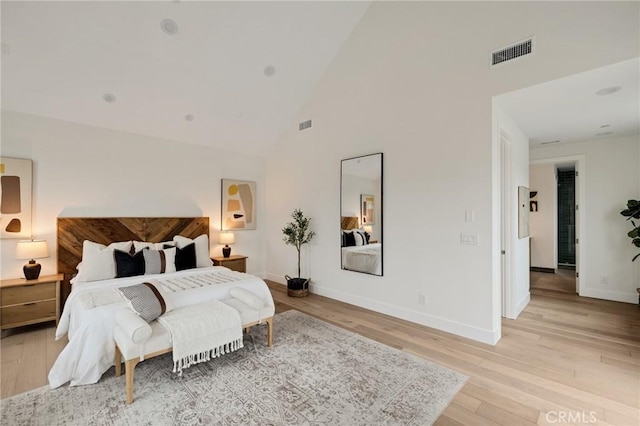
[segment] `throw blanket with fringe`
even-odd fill
[[[170,333],[173,345],[173,356],[174,366],[173,371],[182,374],[182,370],[198,363],[207,361],[243,347],[243,339],[241,318],[237,311],[224,303],[214,300],[195,305],[182,307],[166,313],[157,319]]]

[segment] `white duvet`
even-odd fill
[[[177,292],[172,295],[171,302],[172,309],[213,300],[222,300],[230,298],[229,289],[233,287],[245,288],[273,305],[272,296],[265,282],[261,279],[252,275],[232,271],[223,267],[209,267],[181,271],[169,274],[148,275],[75,284],[65,304],[56,333],[56,340],[68,336],[69,342],[60,354],[49,373],[48,377],[51,388],[56,388],[68,382],[73,386],[96,383],[101,377],[114,363],[115,347],[113,336],[113,329],[115,325],[115,312],[128,306],[116,288],[153,280],[165,280],[172,277],[182,277],[206,274],[218,274],[235,281],[221,283]]]
[[[342,267],[349,270],[379,275],[381,274],[381,243],[374,243],[372,244],[358,246],[342,247]]]

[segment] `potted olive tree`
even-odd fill
[[[293,245],[297,249],[298,257],[298,273],[297,278],[292,278],[288,275],[284,275],[287,281],[287,295],[293,297],[304,297],[308,295],[308,289],[310,278],[301,278],[301,265],[300,261],[301,255],[301,247],[310,241],[315,234],[315,232],[309,230],[310,223],[311,219],[304,216],[303,212],[299,209],[295,209],[292,214],[293,221],[285,225],[282,231],[284,236],[283,241],[288,245]]]
[[[632,244],[640,249],[640,226],[636,225],[633,219],[640,220],[640,201],[636,200],[628,200],[627,204],[627,208],[620,213],[624,216],[628,218],[626,219],[632,223],[633,229],[626,234],[632,239]],[[634,261],[640,256],[640,252],[633,257],[632,261]]]

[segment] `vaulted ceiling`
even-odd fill
[[[2,2],[2,108],[42,116],[259,155],[266,155],[289,127],[297,126],[293,119],[372,2],[349,1],[235,2],[228,1],[54,2]],[[596,138],[595,134],[611,132],[613,136],[638,133],[640,125],[638,60],[634,60],[499,96],[499,101],[531,140],[532,147],[548,141],[572,142]],[[606,96],[595,95],[596,90],[620,86],[619,92]]]
[[[75,122],[231,150],[265,155],[291,123],[295,115],[369,6],[369,2],[55,2],[8,2],[2,1],[2,108]]]

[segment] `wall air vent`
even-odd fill
[[[533,45],[534,39],[532,37],[526,40],[495,51],[491,52],[491,66],[495,66],[502,63],[533,53]]]
[[[558,143],[561,141],[559,140],[554,140],[550,141],[540,142],[541,145],[552,144]]]
[[[311,127],[312,125],[312,121],[310,120],[309,120],[299,123],[299,131],[301,131]]]

